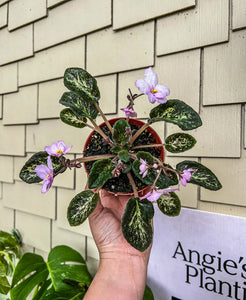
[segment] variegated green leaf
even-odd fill
[[[64,79],[64,84],[67,88],[76,93],[82,96],[83,100],[89,102],[94,101],[98,101],[100,98],[100,93],[98,88],[96,79],[92,76],[86,71],[80,68],[69,68],[65,70]]]
[[[65,106],[70,108],[75,115],[79,118],[82,118],[87,117],[91,119],[95,119],[98,115],[98,111],[93,103],[94,102],[88,102],[83,98],[79,95],[73,92],[65,92],[59,101],[59,103]]]
[[[156,121],[164,121],[176,124],[177,125],[183,130],[191,130],[196,128],[202,125],[202,122],[199,115],[193,110],[194,109],[182,101],[180,100],[175,99],[173,100],[168,100],[165,104],[161,104],[151,110],[150,114],[150,118],[148,121],[150,124]]]
[[[176,168],[177,170],[182,172],[187,169],[191,168],[195,170],[196,171],[192,172],[191,178],[189,182],[187,183],[192,183],[203,187],[210,190],[218,190],[222,188],[222,186],[215,174],[209,169],[203,165],[197,162],[193,161],[184,161],[178,164],[177,164]]]
[[[113,129],[113,139],[116,144],[124,145],[125,144],[129,141],[130,137],[130,136],[126,134],[126,128],[130,128],[130,126],[126,120],[124,119],[120,119],[114,124]]]
[[[87,218],[94,210],[96,208],[99,197],[98,193],[94,193],[90,190],[86,190],[76,195],[71,201],[68,208],[67,213],[67,217],[70,225],[72,226],[76,226],[82,224]]]
[[[88,186],[91,189],[99,187],[103,185],[109,179],[113,177],[113,175],[112,171],[113,171],[115,166],[113,164],[110,159],[103,159],[99,160],[94,163],[89,175]]]
[[[174,192],[170,192],[170,194],[169,195],[165,195],[163,194],[157,201],[158,206],[162,213],[168,216],[175,217],[173,216],[178,216],[180,213],[181,207],[181,203],[179,198]]]
[[[139,201],[139,198],[131,197],[126,206],[122,219],[122,231],[124,236],[128,243],[139,251],[143,251],[147,249],[151,243],[152,239],[152,232],[151,219],[153,218],[154,212],[153,206],[151,202],[147,201],[146,199]]]
[[[87,119],[84,117],[85,118],[80,118],[75,115],[72,111],[71,109],[67,108],[60,112],[60,118],[63,122],[67,124],[78,128],[82,128],[86,126]]]
[[[186,151],[192,148],[196,143],[196,142],[195,138],[188,134],[182,133],[174,133],[166,138],[165,142],[166,142],[165,148],[170,152],[174,153],[178,153]]]
[[[37,183],[42,181],[42,179],[38,177],[35,171],[34,171],[37,165],[41,165],[42,164],[47,165],[47,162],[48,154],[46,151],[42,151],[33,155],[25,164],[21,170],[19,176],[23,181],[30,184],[33,183]],[[53,166],[53,170],[54,174],[61,170],[63,167],[59,162],[59,158],[54,156],[51,156],[52,164]]]

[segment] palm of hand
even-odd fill
[[[149,253],[148,249],[143,253],[133,248],[125,239],[122,233],[121,224],[121,220],[127,203],[129,199],[129,196],[115,196],[111,194],[104,190],[102,190],[100,199],[96,208],[89,218],[90,225],[93,236],[99,251],[101,255],[105,252],[110,252],[115,253],[119,252],[122,254],[137,256],[148,258]]]

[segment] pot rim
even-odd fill
[[[148,131],[152,134],[158,144],[159,144],[163,143],[160,137],[156,131],[150,126],[145,129]],[[144,122],[141,120],[133,118],[129,118],[129,123],[131,124],[143,126],[146,122]],[[92,136],[95,132],[95,130],[93,130],[89,135],[86,140],[84,145],[83,152],[83,156],[85,150],[89,144],[90,140]],[[119,192],[115,193],[107,190],[108,193],[116,195],[125,196],[131,196],[135,193],[121,193]],[[108,120],[110,124],[111,125],[112,125],[117,121],[121,119],[126,119],[124,120],[128,119],[124,117],[117,117]],[[160,149],[161,153],[159,157],[161,158],[162,162],[164,162],[165,156],[164,147],[155,147]],[[141,190],[138,191],[139,196],[142,196],[147,193],[149,189],[149,185]],[[101,128],[105,126],[106,125],[105,122],[104,122],[99,125],[97,125]],[[84,162],[84,167],[87,174],[87,176],[89,176],[89,172],[86,168],[86,166]]]

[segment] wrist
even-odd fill
[[[112,288],[112,290],[117,291],[117,295],[123,295],[125,298],[122,299],[142,299],[146,283],[147,271],[147,264],[146,259],[139,255],[124,254],[124,255],[117,253],[111,253],[110,256],[108,252],[101,255],[99,268],[98,272],[102,274],[104,278],[105,284],[109,284]],[[120,299],[119,297],[116,299]],[[128,297],[125,296],[128,295]]]

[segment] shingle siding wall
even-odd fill
[[[98,255],[87,220],[82,226],[71,228],[66,219],[66,209],[72,197],[83,189],[86,183],[86,176],[83,168],[63,174],[55,180],[53,187],[45,196],[40,193],[41,185],[28,185],[20,181],[18,174],[24,162],[35,152],[42,150],[53,142],[63,139],[68,145],[72,144],[71,158],[79,155],[89,131],[85,129],[80,130],[64,125],[59,119],[59,112],[62,108],[58,103],[59,97],[65,90],[62,79],[65,68],[72,66],[84,67],[96,77],[102,94],[101,105],[106,114],[112,117],[123,116],[120,108],[125,106],[126,91],[130,86],[133,92],[137,92],[134,82],[137,78],[142,78],[146,67],[152,66],[159,76],[159,81],[172,89],[170,98],[179,98],[185,101],[201,114],[205,126],[193,131],[198,143],[195,148],[181,155],[166,154],[169,162],[174,165],[182,160],[191,158],[208,166],[217,174],[224,187],[219,192],[211,192],[192,185],[182,189],[180,196],[185,207],[246,217],[246,130],[245,126],[246,80],[246,0],[172,0],[137,0],[133,1],[107,0],[68,0],[14,0],[10,1],[0,0],[0,186],[0,229],[9,230],[15,226],[21,231],[25,244],[25,249],[44,254],[53,246],[60,244],[68,244],[85,255],[94,269],[97,263]],[[139,101],[136,105],[140,118],[146,118],[151,107],[147,100],[143,104]],[[170,124],[166,127],[161,123],[154,126],[163,140],[164,133],[169,134],[178,129]]]

